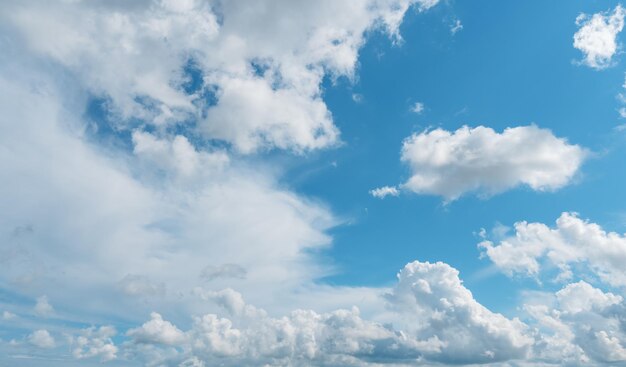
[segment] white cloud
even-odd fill
[[[52,306],[48,301],[48,297],[44,295],[37,298],[36,303],[34,310],[37,315],[46,317],[51,315],[54,311],[53,307]]]
[[[55,341],[48,331],[44,329],[40,329],[35,331],[29,335],[28,340],[31,344],[37,347],[47,349],[55,347]]]
[[[176,345],[182,343],[185,338],[184,334],[176,327],[169,322],[164,320],[160,314],[154,312],[150,315],[152,319],[138,328],[131,329],[125,334],[132,338],[134,342],[141,343],[152,343],[168,345]]]
[[[2,316],[3,320],[11,320],[16,318],[17,316],[17,315],[11,312],[5,310],[4,312],[3,310]]]
[[[276,307],[283,307],[281,298],[267,295],[289,295],[296,288],[328,273],[307,250],[326,246],[331,242],[325,230],[336,223],[332,214],[321,204],[308,200],[280,187],[274,174],[260,166],[213,157],[220,154],[191,147],[183,140],[178,154],[174,139],[152,135],[137,144],[133,151],[124,152],[91,145],[76,125],[75,115],[64,107],[66,103],[44,79],[39,81],[39,93],[28,88],[29,83],[0,82],[0,105],[6,113],[0,116],[0,141],[5,151],[0,162],[1,175],[12,179],[0,180],[0,206],[14,209],[0,213],[3,232],[9,233],[26,223],[35,228],[32,234],[20,237],[20,243],[7,243],[8,248],[16,246],[15,257],[4,262],[0,274],[2,281],[34,297],[45,291],[55,306],[69,312],[104,314],[136,318],[150,310],[132,295],[149,293],[165,295],[154,302],[192,309],[199,306],[192,301],[175,303],[182,294],[188,294],[200,281],[199,277],[210,261],[217,264],[239,264],[254,281],[238,278],[215,278],[212,283],[217,287],[236,286],[253,301],[266,299]],[[86,296],[94,302],[81,302]],[[41,306],[42,314],[51,309]]]
[[[353,78],[359,50],[364,43],[366,32],[377,29],[382,30],[395,40],[400,40],[399,25],[410,6],[425,10],[435,5],[439,0],[362,0],[350,2],[258,1],[252,7],[247,1],[155,1],[130,4],[115,2],[64,2],[62,6],[43,1],[10,3],[3,7],[0,17],[14,37],[23,40],[29,50],[45,60],[52,60],[77,77],[86,89],[97,96],[108,99],[109,112],[118,117],[118,128],[129,128],[134,117],[158,128],[197,119],[205,139],[223,139],[243,154],[271,148],[291,149],[300,152],[331,146],[339,141],[339,133],[322,98],[320,85],[325,75]],[[196,71],[195,81],[186,71],[192,64]],[[213,95],[215,103],[208,101],[206,95]],[[185,88],[191,81],[198,85]]]
[[[581,28],[574,34],[574,47],[580,50],[584,55],[583,63],[595,69],[602,69],[611,66],[613,57],[620,48],[616,39],[618,34],[621,32],[624,26],[624,17],[626,13],[623,7],[618,4],[612,12],[602,12],[591,15],[582,14],[577,17],[576,24]]]
[[[458,19],[456,19],[454,23],[450,26],[450,31],[452,35],[454,35],[463,29],[463,26],[460,20]]]
[[[623,270],[623,265],[626,261],[626,236],[613,232],[606,232],[598,225],[579,218],[576,213],[562,213],[556,222],[556,226],[552,228],[542,223],[528,223],[524,221],[515,224],[515,234],[502,240],[497,245],[489,241],[483,241],[478,246],[484,250],[485,255],[500,269],[510,276],[517,274],[526,276],[537,277],[544,271],[558,270],[557,280],[567,280],[573,277],[572,267],[576,267],[578,275],[585,269],[607,285],[626,287],[626,275]]]
[[[162,344],[178,346],[179,352],[165,358],[171,364],[187,361],[198,363],[232,365],[262,364],[279,365],[337,365],[422,364],[427,361],[434,362],[467,363],[494,362],[523,357],[527,353],[532,341],[524,324],[517,319],[511,320],[491,312],[474,300],[471,294],[461,283],[456,270],[443,263],[434,264],[415,262],[406,266],[399,274],[399,283],[385,296],[390,308],[388,318],[394,325],[364,320],[357,308],[320,313],[310,310],[295,310],[285,316],[277,318],[269,316],[267,312],[245,302],[241,294],[230,289],[215,292],[198,290],[197,295],[217,303],[228,313],[228,318],[212,314],[195,317],[192,328],[183,333],[157,315],[159,325],[168,324],[168,328],[176,330],[176,341],[167,343],[157,338],[143,337],[131,348],[149,362],[155,350],[145,347],[146,342],[163,351]],[[143,330],[156,321],[153,313],[152,319],[141,328],[132,330],[129,335],[165,335],[161,327],[150,327],[150,332]],[[163,358],[165,352],[157,354]]]
[[[377,188],[369,191],[370,195],[374,197],[382,199],[386,197],[387,196],[397,196],[399,195],[399,191],[396,187],[384,186],[383,187]]]
[[[411,111],[417,114],[421,114],[423,112],[425,108],[424,104],[420,102],[417,102],[412,106]]]
[[[572,180],[586,156],[586,151],[577,145],[571,145],[564,139],[555,137],[550,131],[531,125],[504,129],[503,133],[497,133],[493,129],[481,126],[474,128],[464,127],[452,132],[441,129],[437,129],[412,135],[403,142],[401,159],[409,165],[412,176],[401,187],[419,194],[430,194],[443,196],[448,202],[468,192],[477,191],[484,194],[491,195],[525,184],[534,190],[542,191],[555,190],[566,185]]]
[[[584,365],[622,362],[626,361],[626,335],[621,325],[626,314],[626,306],[623,302],[623,298],[611,293],[605,293],[583,281],[569,284],[557,292],[550,303],[532,302],[523,306],[530,318],[531,324],[542,332],[537,334],[532,357],[549,363],[567,365]]]
[[[407,265],[398,275],[398,283],[388,297],[393,309],[399,312],[399,322],[410,335],[416,335],[418,339],[435,338],[443,342],[441,352],[427,356],[431,359],[445,363],[488,363],[525,357],[533,341],[524,323],[517,319],[510,320],[500,314],[493,313],[475,300],[469,290],[463,286],[457,270],[444,263],[424,263],[416,261]]]
[[[108,326],[102,326],[98,328],[92,327],[81,330],[80,335],[79,336],[70,338],[70,345],[73,357],[79,359],[99,357],[102,362],[113,360],[117,358],[118,347],[115,346],[111,338],[117,334],[115,328]]]

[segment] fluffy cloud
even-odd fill
[[[617,5],[615,9],[611,12],[603,12],[594,14],[590,16],[583,14],[577,17],[576,24],[581,28],[574,34],[574,47],[580,50],[584,54],[584,58],[582,62],[586,65],[595,69],[602,69],[611,65],[612,58],[619,49],[618,43],[616,40],[617,35],[621,32],[624,26],[624,17],[626,13],[624,9],[621,5]]]
[[[44,329],[38,329],[28,336],[28,341],[33,345],[39,348],[49,349],[55,347],[55,341],[48,331]]]
[[[399,312],[403,327],[420,339],[435,338],[443,343],[439,353],[431,354],[428,358],[447,363],[487,363],[525,357],[533,341],[527,334],[527,326],[518,319],[510,320],[500,314],[494,313],[477,302],[468,289],[463,286],[457,270],[444,263],[430,263],[414,262],[407,265],[398,275],[398,284],[388,297],[393,309]]]
[[[164,320],[160,314],[153,312],[151,315],[151,320],[145,323],[139,328],[132,329],[127,332],[127,335],[132,338],[135,342],[142,343],[154,343],[168,345],[175,345],[181,343],[184,339],[184,334],[176,327],[169,322]]]
[[[531,125],[504,129],[503,133],[497,133],[493,129],[481,126],[474,128],[464,127],[452,132],[441,129],[437,129],[412,135],[403,142],[401,159],[409,165],[412,175],[402,187],[419,194],[430,194],[443,196],[449,202],[467,192],[476,191],[490,195],[521,185],[526,185],[535,190],[543,191],[557,189],[569,183],[584,160],[586,153],[580,146],[570,144],[564,139],[555,137],[550,131]]]
[[[536,344],[533,351],[534,357],[555,364],[578,365],[586,365],[602,363],[613,363],[626,361],[626,335],[623,328],[623,320],[626,315],[626,306],[623,302],[623,297],[610,293],[606,293],[582,281],[565,286],[555,294],[551,304],[539,303],[526,304],[524,308],[532,321],[532,325],[542,332],[537,334]]]
[[[490,241],[483,241],[478,246],[484,250],[484,254],[499,268],[509,275],[517,274],[526,276],[537,277],[543,271],[557,270],[556,280],[567,280],[573,277],[572,267],[576,267],[578,274],[585,269],[601,281],[613,286],[626,287],[626,276],[623,265],[626,261],[626,237],[614,232],[606,232],[598,225],[579,218],[576,213],[562,213],[556,222],[556,226],[552,228],[542,223],[519,222],[515,224],[515,234],[502,240],[497,245]]]
[[[25,42],[29,50],[46,59],[54,61],[76,76],[88,91],[107,101],[108,112],[118,120],[117,128],[129,128],[134,118],[157,127],[195,121],[205,138],[226,141],[241,153],[251,153],[260,149],[275,147],[299,152],[331,146],[338,141],[339,133],[321,96],[320,85],[325,75],[353,77],[360,48],[365,41],[365,32],[379,28],[396,40],[400,40],[399,27],[405,13],[414,4],[420,11],[434,6],[438,0],[361,0],[352,2],[260,1],[253,5],[238,1],[156,0],[126,4],[115,2],[64,2],[62,6],[44,1],[12,2],[3,7],[0,18],[13,32],[12,37]]]
[[[369,192],[373,197],[379,198],[381,199],[386,197],[387,196],[398,196],[400,192],[399,191],[396,187],[385,186],[378,188],[374,189]]]
[[[34,308],[35,313],[40,316],[49,316],[54,312],[54,308],[52,306],[49,302],[47,296],[44,295],[37,298],[35,307]]]
[[[153,348],[146,348],[145,343],[161,349],[160,358],[167,354],[164,345],[177,347],[179,351],[165,359],[172,365],[186,361],[204,362],[208,364],[239,365],[250,363],[276,365],[340,365],[419,364],[429,361],[433,362],[464,363],[494,362],[524,357],[533,341],[527,334],[527,327],[518,319],[510,320],[499,314],[493,313],[478,303],[460,281],[457,270],[445,264],[414,262],[406,266],[398,275],[399,282],[386,296],[394,324],[385,325],[362,318],[357,308],[320,313],[310,310],[296,310],[280,318],[270,317],[266,311],[246,303],[241,295],[231,289],[216,291],[197,290],[198,296],[219,304],[228,314],[227,318],[212,314],[195,317],[192,328],[184,333],[157,314],[152,314],[152,320],[128,333],[134,340],[128,347],[134,352],[148,359],[155,355]],[[167,340],[163,340],[163,335],[172,335]]]
[[[103,362],[109,361],[117,358],[118,347],[115,346],[111,338],[117,334],[115,328],[108,326],[102,326],[98,328],[92,327],[82,330],[79,336],[70,338],[70,346],[73,356],[78,359],[97,357]]]

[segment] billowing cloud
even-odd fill
[[[483,194],[492,195],[524,184],[535,190],[542,191],[555,190],[568,184],[572,179],[585,159],[586,151],[577,145],[569,144],[565,139],[556,137],[548,130],[531,125],[505,129],[501,134],[490,128],[481,126],[474,128],[465,126],[453,132],[437,129],[412,135],[403,142],[401,158],[411,168],[411,176],[402,188],[421,194],[440,195],[450,202],[465,193],[476,191]]]
[[[622,297],[608,292],[604,292],[583,281],[569,284],[557,292],[552,298],[551,303],[527,303],[524,308],[530,319],[531,325],[540,330],[533,353],[535,358],[554,364],[567,365],[583,365],[613,363],[623,363],[626,359],[626,337],[623,326],[623,320],[626,315],[626,307]]]
[[[66,2],[61,6],[43,1],[7,3],[0,15],[0,19],[27,48],[42,58],[53,61],[77,77],[85,89],[103,100],[118,129],[129,129],[136,118],[157,128],[194,121],[205,138],[227,141],[239,152],[246,153],[275,147],[299,152],[331,146],[339,141],[339,133],[321,96],[320,84],[325,76],[354,78],[359,48],[364,44],[366,31],[380,29],[399,41],[399,26],[407,10],[413,5],[421,11],[434,6],[438,0],[361,0],[352,2],[260,1],[253,5],[236,1],[155,1],[130,4],[115,2]]]
[[[563,213],[556,221],[556,227],[551,227],[542,223],[529,223],[524,221],[515,223],[515,233],[511,236],[504,238],[496,244],[488,240],[480,243],[479,248],[483,249],[486,256],[500,269],[510,276],[517,274],[537,278],[542,272],[556,272],[555,280],[560,281],[572,279],[574,275],[573,268],[578,273],[589,273],[599,280],[607,284],[620,287],[626,286],[626,276],[623,265],[626,261],[626,236],[617,233],[604,231],[600,225],[579,218],[577,213]]]
[[[400,313],[400,318],[411,335],[415,335],[420,339],[435,338],[443,343],[440,353],[430,354],[428,358],[447,363],[487,363],[525,357],[533,341],[527,334],[527,326],[518,319],[510,320],[500,314],[494,313],[477,302],[468,289],[463,286],[457,270],[444,263],[430,263],[414,262],[407,265],[398,275],[398,284],[388,297],[393,309]]]
[[[602,12],[594,14],[591,16],[584,14],[579,15],[576,20],[576,24],[581,28],[574,34],[574,47],[580,50],[584,55],[582,62],[586,65],[595,69],[602,69],[611,65],[613,56],[619,51],[619,44],[616,39],[618,34],[621,32],[624,26],[624,18],[626,12],[622,6],[618,4],[612,12]]]
[[[176,346],[180,351],[166,358],[172,366],[185,361],[203,362],[207,364],[240,365],[250,364],[289,365],[295,364],[316,365],[376,365],[380,363],[417,365],[425,362],[472,363],[504,361],[525,356],[533,341],[525,324],[516,319],[511,320],[490,311],[478,303],[462,284],[457,270],[446,264],[414,262],[407,265],[398,275],[398,284],[386,295],[392,322],[386,325],[363,318],[357,308],[320,313],[310,310],[296,310],[280,318],[270,317],[266,311],[246,303],[241,294],[230,289],[219,291],[198,290],[197,294],[205,300],[217,303],[227,312],[227,317],[211,314],[195,317],[192,328],[184,333],[157,314],[152,314],[152,320],[128,333],[134,340],[129,347],[136,355],[151,358],[155,352],[145,344],[161,349],[160,358],[168,354],[163,346]]]

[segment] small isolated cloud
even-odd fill
[[[417,114],[421,114],[424,111],[425,107],[423,103],[421,102],[417,102],[412,106],[411,111]]]
[[[497,244],[490,241],[483,241],[478,246],[493,263],[508,276],[519,275],[537,278],[544,271],[557,269],[558,273],[555,280],[560,281],[570,280],[573,276],[573,269],[590,274],[604,282],[613,286],[626,287],[626,274],[623,269],[626,262],[626,236],[613,232],[606,232],[598,225],[579,218],[577,214],[565,212],[557,219],[555,228],[542,223],[530,223],[523,221],[515,224],[515,233],[511,236],[504,238]]]
[[[211,265],[204,268],[200,276],[203,280],[210,281],[220,278],[226,278],[245,279],[247,274],[246,269],[241,266],[237,264],[228,263],[217,266]]]
[[[396,187],[384,186],[383,187],[377,188],[369,191],[370,194],[374,197],[382,199],[386,197],[387,196],[397,196],[399,195],[399,191]]]
[[[2,319],[5,320],[11,320],[17,317],[15,314],[5,310],[2,314]]]
[[[37,347],[47,349],[55,347],[55,341],[48,331],[44,329],[40,329],[35,331],[29,335],[28,340],[31,344]]]
[[[241,294],[231,289],[216,291],[197,290],[197,294],[204,300],[214,302],[228,313],[228,318],[212,313],[196,316],[190,329],[184,332],[154,312],[150,321],[128,333],[135,341],[130,346],[155,364],[180,365],[180,361],[186,361],[184,366],[212,365],[235,366],[250,365],[341,366],[419,365],[433,363],[491,363],[524,357],[534,341],[526,325],[518,319],[510,319],[489,310],[476,301],[459,278],[459,272],[447,264],[416,261],[407,265],[399,272],[396,286],[388,290],[385,299],[389,306],[389,323],[382,324],[362,317],[358,308],[340,309],[324,313],[299,309],[279,317],[273,317],[264,310],[246,302]]]
[[[617,5],[615,9],[611,12],[602,12],[591,15],[583,14],[577,16],[576,23],[580,28],[574,35],[574,41],[573,46],[581,51],[584,55],[582,63],[595,69],[602,69],[610,66],[612,62],[612,58],[619,49],[619,45],[616,39],[617,35],[621,32],[624,26],[624,17],[626,12],[621,5]]]
[[[556,137],[548,130],[532,125],[505,129],[501,134],[490,128],[482,126],[472,128],[465,126],[451,132],[441,129],[414,134],[405,140],[402,147],[401,159],[410,166],[412,176],[401,187],[419,194],[440,195],[450,202],[465,193],[476,191],[488,195],[493,195],[520,185],[526,185],[534,190],[543,191],[555,190],[569,184],[587,155],[586,151],[577,145],[569,144],[565,139]]]
[[[54,311],[53,307],[52,306],[48,301],[48,300],[47,296],[43,295],[43,296],[37,298],[37,301],[34,310],[37,315],[45,317],[50,316]]]
[[[458,19],[456,19],[454,23],[450,25],[450,31],[452,35],[456,35],[455,34],[463,29],[463,26],[460,20]]]
[[[362,103],[364,99],[363,95],[358,93],[353,93],[352,96],[352,100],[356,103]]]
[[[626,360],[626,349],[623,345],[626,336],[621,326],[626,307],[621,296],[595,288],[583,280],[567,285],[553,295],[549,295],[547,301],[531,301],[523,306],[524,311],[528,314],[531,325],[542,331],[541,340],[536,344],[534,352],[537,359],[553,364],[564,365],[612,365]]]

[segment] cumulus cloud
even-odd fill
[[[574,47],[582,52],[584,56],[582,63],[595,69],[602,69],[612,65],[612,58],[619,49],[619,45],[616,39],[618,34],[621,32],[624,26],[624,17],[626,13],[623,7],[618,4],[613,11],[601,12],[592,15],[582,14],[577,17],[576,24],[581,28],[574,34]]]
[[[117,128],[126,129],[135,118],[158,128],[191,120],[197,121],[204,138],[227,141],[240,153],[251,153],[260,149],[281,148],[301,152],[331,146],[339,141],[339,133],[322,98],[320,85],[325,75],[353,78],[360,48],[368,31],[379,29],[400,41],[399,25],[410,6],[425,10],[435,5],[438,0],[362,0],[351,2],[261,1],[253,4],[235,1],[154,1],[130,4],[115,2],[65,2],[61,6],[42,1],[8,3],[0,15],[15,37],[24,41],[31,52],[57,63],[76,76],[91,93],[107,101],[108,112],[118,120]]]
[[[403,142],[401,158],[411,168],[411,177],[401,187],[419,194],[441,195],[448,201],[454,200],[465,193],[475,191],[489,195],[495,194],[524,184],[535,190],[542,191],[555,190],[568,184],[572,179],[585,159],[586,151],[577,145],[569,144],[565,139],[556,137],[548,130],[532,125],[505,129],[501,134],[490,128],[481,126],[474,128],[465,126],[453,132],[447,131],[439,128],[410,136]]]
[[[38,329],[28,336],[28,341],[33,345],[39,348],[49,349],[55,347],[55,341],[48,331],[44,329]]]
[[[626,307],[622,297],[608,292],[604,292],[583,281],[566,285],[553,296],[551,303],[530,303],[525,305],[524,309],[529,316],[531,324],[542,331],[536,335],[536,343],[533,351],[534,357],[549,363],[565,365],[582,365],[626,362],[626,334],[624,334],[623,319],[626,314]]]
[[[118,347],[113,342],[111,338],[118,334],[113,326],[102,326],[98,328],[92,327],[81,330],[80,335],[70,338],[70,345],[73,357],[80,359],[98,357],[103,362],[113,360],[117,358]]]
[[[251,364],[290,365],[295,364],[318,365],[339,365],[420,364],[426,362],[470,363],[493,362],[523,357],[527,352],[532,342],[526,326],[518,319],[510,320],[499,314],[493,313],[478,303],[460,281],[457,270],[445,264],[414,262],[406,266],[398,276],[399,282],[386,296],[392,315],[392,323],[384,324],[364,319],[357,308],[320,313],[310,310],[296,310],[280,318],[270,317],[266,311],[246,303],[241,294],[231,289],[216,291],[197,290],[198,296],[218,304],[228,313],[228,317],[211,314],[195,317],[191,329],[183,333],[156,314],[143,327],[129,331],[131,337],[142,336],[134,341],[134,353],[149,359],[153,350],[146,354],[144,344],[177,346],[182,351],[167,357],[171,364],[183,361],[193,361],[197,363],[233,365]],[[166,342],[161,339],[161,335],[175,335]]]
[[[35,307],[34,308],[35,313],[40,316],[46,317],[51,315],[54,311],[54,309],[50,303],[49,304],[48,297],[44,295],[37,298]]]
[[[495,265],[509,276],[516,275],[528,276],[537,278],[542,272],[556,271],[555,281],[564,281],[574,277],[573,269],[582,274],[589,273],[599,280],[609,285],[621,287],[626,286],[626,276],[623,265],[626,261],[626,236],[617,233],[604,231],[600,225],[579,218],[578,214],[564,212],[556,221],[556,227],[551,227],[542,223],[529,223],[524,221],[516,223],[514,227],[515,231],[514,235],[504,238],[497,244],[487,240],[482,242],[478,245]]]
[[[399,191],[396,187],[384,186],[382,187],[370,190],[369,193],[374,197],[382,199],[386,197],[387,196],[398,196],[400,192]]]

